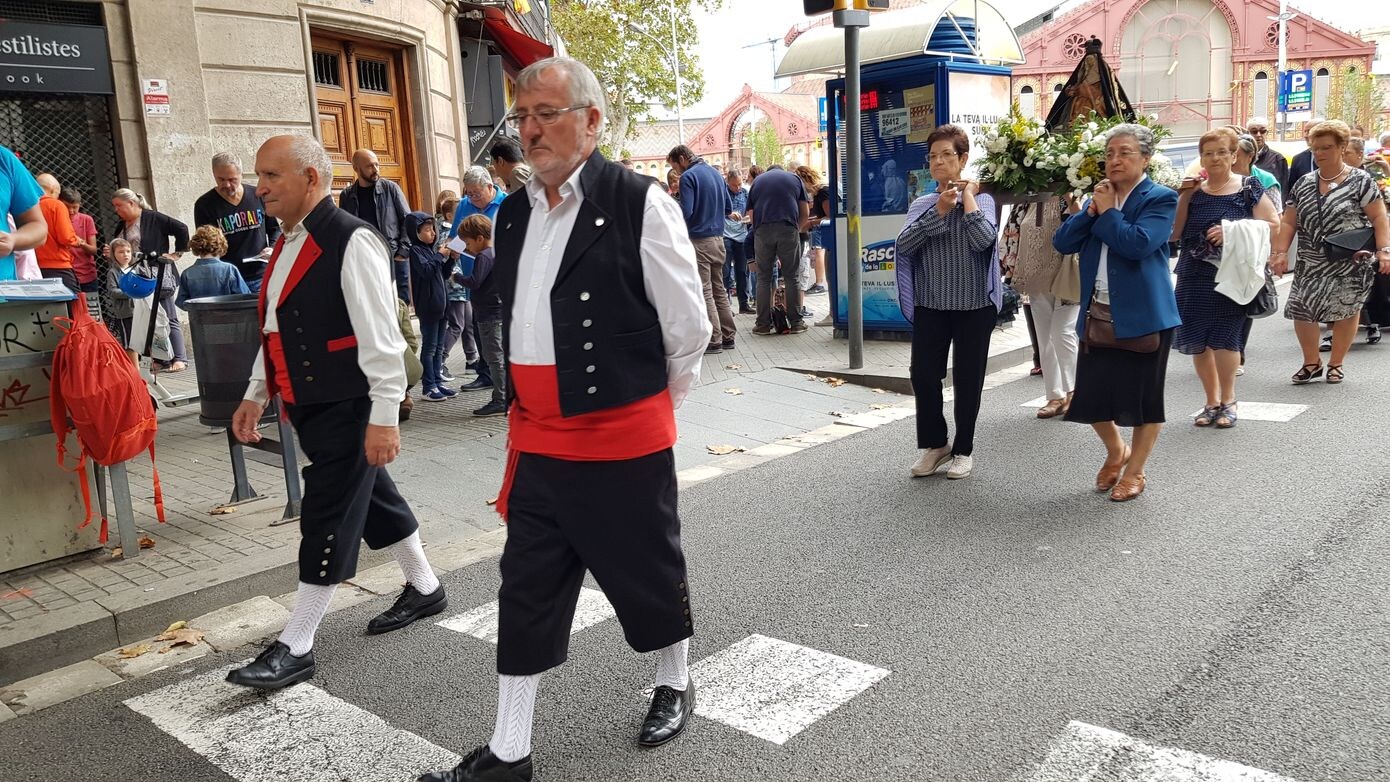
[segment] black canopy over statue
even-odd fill
[[[1046,128],[1052,132],[1064,131],[1079,117],[1087,116],[1092,110],[1104,117],[1122,116],[1128,121],[1133,121],[1136,115],[1121,86],[1101,55],[1102,42],[1093,36],[1085,45],[1085,54],[1062,90],[1047,117]]]

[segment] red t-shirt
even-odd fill
[[[97,270],[94,255],[79,246],[69,247],[74,273],[79,283],[89,283],[97,280]],[[97,231],[93,216],[78,211],[71,218],[72,226],[78,238],[86,242],[94,243]]]

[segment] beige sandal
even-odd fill
[[[1067,405],[1066,400],[1061,399],[1055,400],[1048,400],[1045,405],[1038,409],[1036,415],[1040,419],[1050,419],[1065,414]]]

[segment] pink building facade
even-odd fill
[[[1207,129],[1224,124],[1243,124],[1253,117],[1276,118],[1278,45],[1277,24],[1268,18],[1280,12],[1275,0],[1094,0],[1043,25],[1022,38],[1027,64],[1014,67],[1013,94],[1025,114],[1043,118],[1082,55],[1085,41],[1093,35],[1104,42],[1104,55],[1138,111],[1159,117],[1180,138],[1195,138]],[[1369,74],[1376,46],[1303,13],[1287,25],[1288,68],[1313,70],[1313,115],[1325,115],[1329,99],[1354,68],[1354,74]]]

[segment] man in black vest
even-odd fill
[[[424,556],[416,519],[384,468],[399,454],[398,410],[406,388],[403,341],[392,296],[387,244],[366,222],[334,206],[330,194],[332,162],[320,144],[309,136],[277,136],[264,143],[257,155],[258,193],[268,214],[280,220],[284,232],[271,256],[260,293],[261,349],[254,364],[245,397],[233,418],[233,434],[248,444],[259,439],[256,428],[270,399],[278,393],[310,464],[302,470],[305,487],[300,519],[299,585],[292,615],[281,635],[251,663],[228,674],[228,682],[261,689],[275,689],[310,679],[315,671],[312,639],[338,584],[355,576],[360,540],[375,550],[390,545],[408,582],[395,605],[368,623],[368,633],[389,632],[446,608],[445,594]]]
[[[553,58],[530,65],[517,77],[512,123],[517,129],[534,177],[500,205],[495,228],[496,276],[503,303],[510,411],[508,469],[496,506],[510,526],[500,568],[498,653],[499,695],[495,734],[453,769],[422,776],[422,782],[515,782],[532,779],[530,738],[539,674],[565,661],[570,628],[586,569],[593,574],[614,609],[630,645],[639,652],[657,652],[656,687],[637,742],[656,747],[680,734],[695,704],[686,661],[692,620],[676,505],[674,409],[697,378],[711,332],[695,257],[679,206],[657,186],[596,152],[605,106],[604,92],[589,68],[569,58]]]

